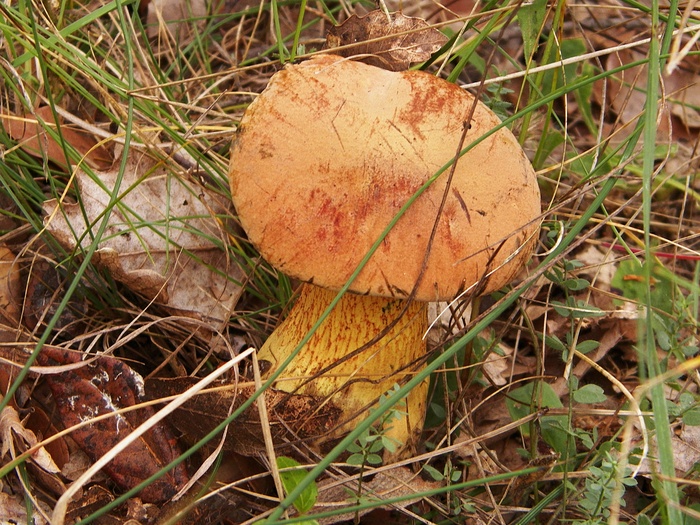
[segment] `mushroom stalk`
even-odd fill
[[[274,386],[278,390],[317,397],[320,403],[330,403],[341,411],[341,425],[331,431],[332,437],[342,435],[358,424],[380,397],[396,384],[401,384],[410,379],[422,368],[426,350],[423,337],[427,328],[427,303],[415,302],[346,293],[286,369]],[[288,316],[267,340],[258,353],[258,359],[270,362],[272,371],[276,370],[290,355],[325,311],[337,293],[311,284],[304,284],[294,305]],[[387,430],[387,435],[400,443],[399,448],[411,447],[417,433],[421,431],[424,417],[428,385],[426,381],[411,391],[402,410],[404,415]]]

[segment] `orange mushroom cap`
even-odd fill
[[[323,55],[276,72],[265,91],[247,109],[232,149],[230,178],[233,201],[247,235],[267,261],[286,274],[328,288],[341,288],[402,207],[424,184],[455,157],[475,97],[451,83],[420,71],[392,72],[332,55]],[[359,293],[405,298],[419,281],[415,298],[422,301],[447,300],[479,282],[484,294],[506,285],[530,256],[539,226],[540,194],[534,170],[511,131],[501,128],[459,158],[448,189],[449,167],[415,201],[392,228],[350,288]],[[501,124],[497,116],[478,101],[466,134],[465,147]],[[438,223],[430,249],[429,241],[436,219]],[[442,211],[439,206],[446,190],[448,194]]]

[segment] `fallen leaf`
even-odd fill
[[[58,307],[64,296],[64,278],[57,267],[42,259],[38,259],[31,267],[26,288],[23,315],[24,324],[31,330],[35,330],[39,326],[46,326],[57,311]],[[69,303],[67,308],[63,309],[54,327],[54,331],[64,331],[69,336],[77,336],[82,334],[84,330],[83,318],[87,310],[87,304],[74,296]]]
[[[237,282],[243,281],[243,272],[221,246],[227,246],[228,234],[217,217],[232,217],[232,205],[229,199],[213,193],[195,180],[183,181],[148,156],[131,151],[122,180],[117,169],[96,173],[100,180],[95,180],[83,171],[76,173],[82,204],[60,203],[56,199],[44,202],[46,228],[66,250],[75,250],[80,238],[81,248],[87,249],[93,227],[100,222],[119,181],[120,200],[109,215],[109,225],[93,258],[94,263],[108,269],[114,278],[141,295],[162,305],[173,315],[183,315],[204,320],[216,331],[224,327],[242,291]]]
[[[16,327],[9,327],[0,321],[0,395],[5,395],[20,373],[28,357],[29,353],[25,352],[25,344],[31,344],[27,332]],[[24,382],[16,389],[12,398],[8,400],[8,405],[16,409],[27,408],[27,404],[31,405],[31,393],[33,388],[29,382]]]
[[[166,32],[170,33],[170,36],[179,42],[191,35],[197,23],[204,19],[207,14],[207,7],[204,0],[149,0],[140,10],[145,11],[147,34],[149,38],[153,38]]]
[[[54,458],[65,459],[60,456],[63,451],[58,440],[51,443],[48,447],[41,446],[31,453],[29,460],[24,464],[30,476],[34,487],[40,488],[43,493],[57,497],[63,494],[67,488],[59,475],[60,469]],[[0,458],[6,457],[10,460],[25,452],[38,444],[40,439],[30,427],[27,418],[20,420],[18,412],[11,401],[0,413]]]
[[[582,248],[576,255],[576,260],[580,261],[583,265],[577,272],[577,276],[582,277],[589,277],[592,284],[595,285],[596,290],[601,291],[606,293],[610,292],[611,283],[616,270],[616,260],[615,255],[611,250],[603,251],[595,245],[591,244]]]
[[[48,523],[40,513],[33,512],[31,516],[31,521],[27,513],[27,506],[23,499],[20,495],[11,495],[0,491],[0,524],[9,524],[30,523],[33,525],[45,525]],[[50,509],[46,508],[44,512],[50,513]],[[33,503],[37,503],[36,499]],[[45,507],[40,501],[40,504]]]
[[[114,416],[74,429],[70,435],[94,462],[101,457],[155,413],[151,406],[119,414],[120,409],[133,406],[142,401],[143,379],[119,359],[102,356],[89,363],[58,374],[46,374],[45,379],[52,393],[64,427],[70,428],[104,414],[113,414]],[[175,439],[167,427],[158,423],[132,444],[105,467],[105,472],[124,489],[132,488],[157,472],[179,455]],[[180,464],[144,489],[138,494],[144,502],[163,502],[173,497],[188,479],[184,466]],[[81,363],[81,353],[44,347],[37,360],[43,367]]]
[[[0,120],[8,135],[14,140],[18,142],[18,146],[30,155],[41,157],[45,155],[47,159],[65,168],[74,164],[66,158],[66,152],[61,143],[54,139],[47,129],[54,129],[60,136],[66,144],[71,146],[78,152],[88,165],[96,169],[107,169],[113,162],[112,156],[107,148],[99,144],[92,134],[72,124],[68,124],[61,118],[56,122],[52,109],[48,106],[42,106],[34,110],[33,114],[20,116],[9,114],[0,114]]]
[[[36,436],[32,431],[26,428],[20,420],[17,412],[12,406],[6,406],[0,414],[0,458],[9,453],[12,458],[16,457],[15,443],[20,440],[20,452],[32,447],[38,443]],[[60,470],[44,447],[39,447],[31,456],[33,462],[47,472],[52,473],[60,472]]]
[[[693,132],[700,128],[700,112],[697,108],[700,103],[700,76],[697,72],[697,64],[687,67],[677,68],[671,73],[664,71],[662,78],[664,89],[664,98],[659,104],[658,130],[666,141],[675,142],[681,139],[693,140],[695,136]],[[617,117],[617,124],[626,126],[615,140],[620,140],[632,133],[634,123],[646,110],[647,98],[646,94],[647,70],[646,65],[637,65],[620,71],[606,78],[604,91],[602,81],[595,83],[593,91],[594,99],[606,109],[610,108]],[[623,49],[607,57],[603,64],[608,71],[631,64],[644,58],[646,54],[645,49]]]
[[[13,199],[13,196],[8,192],[4,192],[0,194],[0,207],[5,213],[0,215],[0,231],[10,232],[14,231],[16,232],[21,231],[21,227],[24,223],[19,222],[22,214],[17,204]]]
[[[57,497],[61,496],[66,490],[66,479],[63,475],[65,466],[69,459],[67,440],[64,436],[47,442],[43,446],[51,462],[52,468],[45,468],[42,464],[44,458],[36,462],[32,460],[26,463],[34,487],[40,488],[43,493]],[[24,418],[21,422],[24,427],[35,435],[37,440],[42,441],[55,435],[57,431],[40,405],[35,399],[30,399],[27,407],[24,408],[24,412],[29,412],[28,416]],[[19,443],[18,451],[25,452],[29,444]],[[56,469],[60,468],[60,474]]]
[[[675,469],[678,475],[682,476],[686,473],[692,471],[700,461],[700,450],[695,443],[689,442],[678,436],[672,434],[671,439],[671,447],[673,452],[674,464]],[[659,470],[656,448],[656,436],[651,436],[651,452],[641,463],[636,472],[641,475],[654,476]],[[641,446],[641,440],[634,440],[633,444],[637,446]],[[652,462],[657,464],[652,466]]]
[[[488,450],[484,450],[483,446],[476,442],[472,436],[466,433],[460,435],[456,440],[456,445],[460,445],[456,450],[456,454],[465,464],[469,466],[469,479],[480,476],[498,474],[503,472],[503,468],[494,459],[493,451]]]
[[[294,395],[270,388],[264,394],[269,420],[268,424],[275,443],[280,445],[278,449],[284,449],[284,444],[301,440],[312,443],[330,432],[339,424],[340,409],[329,404],[324,404],[314,396]],[[239,386],[219,381],[218,386],[225,387],[212,391],[206,391],[195,396],[171,415],[170,422],[192,442],[196,442],[208,434],[228,416],[231,408],[236,409],[252,396],[256,390],[251,386]],[[241,414],[229,428],[223,449],[247,456],[254,456],[266,452],[258,408],[253,405]],[[153,400],[180,394],[199,379],[188,377],[167,379],[151,378],[146,381],[146,399]]]
[[[5,323],[11,326],[16,326],[19,321],[20,315],[21,293],[19,277],[19,268],[16,262],[16,256],[6,246],[0,246],[0,320]]]
[[[677,413],[671,417],[670,427],[671,449],[674,467],[678,476],[682,476],[694,470],[700,462],[700,426],[694,426],[685,424],[681,415]],[[654,477],[659,471],[659,453],[657,436],[653,429],[642,428],[639,417],[632,417],[625,422],[632,425],[631,444],[632,449],[642,449],[643,445],[648,444],[648,452],[634,469],[635,473]],[[686,395],[693,399],[696,393],[692,394],[695,386],[690,380],[680,392],[673,386],[667,384],[663,385],[664,396],[669,407],[674,407],[677,411],[682,405],[679,400]],[[650,394],[646,392],[644,397],[649,398]],[[645,436],[649,441],[644,441]]]
[[[665,87],[671,106],[671,113],[679,119],[687,129],[700,129],[700,92],[700,75],[686,69],[677,69],[672,73],[666,75],[665,82]]]
[[[626,124],[635,121],[644,113],[647,98],[646,93],[646,85],[647,79],[646,68],[642,66],[635,66],[626,69],[608,79],[608,99],[610,106],[619,117],[622,124]],[[606,69],[611,70],[629,64],[639,59],[640,55],[636,50],[625,50],[610,55],[606,61]]]
[[[30,430],[36,435],[38,439],[42,440],[55,435],[58,431],[53,425],[45,411],[32,399],[29,400],[29,406],[31,411],[24,421],[25,427]],[[54,439],[45,445],[45,448],[57,466],[62,469],[69,459],[69,454],[67,445],[64,439]]]
[[[493,385],[505,385],[512,379],[513,371],[513,364],[514,348],[500,341],[487,355],[482,364],[483,373]],[[490,337],[490,333],[484,333],[486,340]]]
[[[380,10],[375,10],[362,17],[353,14],[346,21],[329,30],[324,48],[333,50],[334,54],[347,57],[361,56],[363,62],[394,71],[406,70],[413,64],[427,60],[447,42],[447,37],[420,18],[409,17],[397,12],[388,14]]]

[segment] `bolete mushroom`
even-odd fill
[[[291,311],[258,352],[259,359],[269,361],[274,371],[293,351],[410,198],[442,168],[456,162],[455,170],[445,169],[393,225],[341,301],[277,381],[276,389],[313,396],[343,409],[343,423],[330,434],[336,436],[354,426],[383,393],[420,371],[426,352],[423,336],[427,326],[427,301],[450,300],[462,292],[489,293],[509,283],[531,255],[539,227],[540,196],[535,173],[513,134],[502,127],[455,161],[465,125],[475,102],[473,96],[451,83],[421,71],[392,72],[332,55],[323,55],[278,71],[245,113],[231,151],[230,180],[233,201],[243,228],[262,256],[278,270],[305,282]],[[403,419],[394,423],[390,435],[409,448],[423,425],[427,384],[409,394]],[[468,145],[500,125],[500,120],[484,104],[477,102],[463,144]]]

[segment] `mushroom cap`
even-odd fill
[[[450,185],[446,188],[465,124],[475,102],[473,96],[451,83],[420,71],[393,72],[331,55],[323,55],[279,71],[244,114],[231,152],[230,181],[233,200],[241,223],[252,243],[269,263],[290,276],[335,290],[343,286],[407,201],[443,167],[448,166],[407,209],[386,236],[350,287],[357,293],[407,298],[418,281],[415,298],[423,301],[448,300],[477,283],[480,294],[496,290],[509,282],[531,255],[539,225],[540,195],[534,170],[511,132],[502,127],[458,159]],[[498,117],[478,101],[463,146],[467,147],[500,124]],[[433,241],[428,243],[437,220]]]

